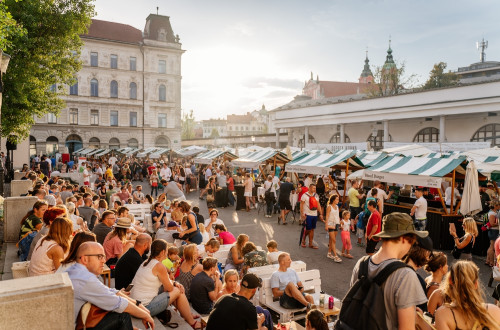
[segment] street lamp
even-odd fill
[[[11,57],[7,54],[0,50],[0,123],[1,121],[1,110],[2,102],[3,84],[2,77],[3,79],[3,74],[5,74]],[[3,197],[4,191],[4,170],[3,161],[4,160],[0,159],[0,195],[2,195]],[[1,137],[1,133],[0,136],[0,150],[2,144]]]

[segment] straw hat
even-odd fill
[[[124,228],[126,229],[131,228],[131,219],[123,217],[118,219],[115,225],[116,228]]]

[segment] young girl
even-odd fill
[[[326,212],[326,216],[325,227],[329,234],[329,249],[327,257],[334,260],[335,262],[339,263],[343,260],[337,255],[335,244],[336,246],[336,236],[340,226],[339,211],[338,203],[339,201],[339,195],[333,194],[330,198]]]
[[[200,223],[198,224],[200,232],[202,235],[203,239],[202,244],[204,244],[208,242],[210,238],[210,233],[209,235],[208,230],[207,232],[203,223]]]
[[[340,221],[341,229],[341,238],[343,245],[342,252],[342,256],[348,258],[352,259],[353,257],[354,256],[350,255],[350,251],[352,248],[350,237],[350,226],[351,228],[350,212],[346,210],[347,211],[343,211],[342,216],[342,220]]]
[[[234,269],[232,269],[227,271],[224,275],[224,284],[222,289],[218,294],[217,299],[224,295],[229,294],[236,293],[238,292],[240,287],[239,284],[239,277],[238,272]]]

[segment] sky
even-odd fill
[[[300,94],[305,81],[310,79],[311,72],[321,80],[357,82],[362,70],[367,49],[372,69],[384,63],[390,37],[394,60],[405,64],[407,73],[416,75],[416,83],[424,83],[434,64],[443,61],[452,70],[480,61],[475,43],[483,38],[489,42],[485,60],[500,61],[500,2],[493,0],[415,0],[411,1],[403,0],[307,0],[237,0],[95,0],[96,18],[127,24],[143,30],[147,16],[153,13],[169,16],[175,34],[179,34],[184,52],[182,59],[182,112],[193,110],[196,119],[225,118],[227,114],[241,114],[265,107],[270,110],[290,102],[294,96]]]

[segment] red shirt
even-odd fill
[[[308,192],[309,189],[307,187],[303,186],[299,192],[298,196],[298,200],[300,203],[303,194],[307,192]]]
[[[380,213],[376,210],[374,210],[371,214],[369,221],[367,225],[366,232],[367,235],[370,235],[372,230],[372,227],[376,225],[377,227],[377,229],[374,234],[379,234],[377,233],[381,232],[381,217]]]
[[[227,186],[229,191],[234,191],[234,179],[232,177],[228,177],[230,178],[227,181]]]
[[[148,170],[148,174],[151,175],[153,170],[156,168],[154,166],[150,166],[146,169]]]

